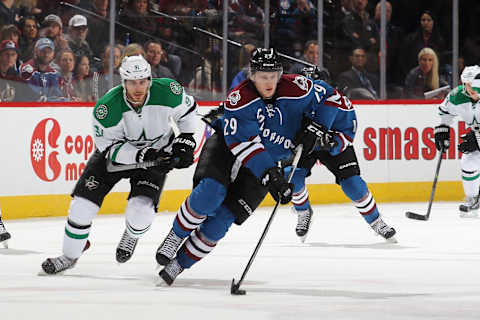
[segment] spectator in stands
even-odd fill
[[[157,34],[157,24],[154,17],[149,16],[150,5],[148,0],[129,0],[126,9],[120,14],[119,20],[121,23],[131,27],[144,33],[148,34],[149,36],[134,32],[130,34],[130,42],[140,43],[144,43]],[[124,31],[127,32],[132,32],[130,31]]]
[[[16,12],[16,7],[14,6],[15,0],[0,0],[0,25],[14,24],[16,23],[18,18]]]
[[[43,22],[44,26],[40,33],[41,36],[46,37],[53,41],[55,46],[55,50],[59,51],[68,48],[68,44],[67,40],[63,37],[62,30],[63,25],[61,20],[59,16],[52,14],[50,14],[45,17]]]
[[[58,53],[56,59],[56,63],[58,67],[57,71],[59,72],[59,86],[65,98],[70,101],[76,101],[80,100],[75,96],[73,81],[73,71],[75,67],[75,56],[72,50],[68,49],[64,49]]]
[[[433,49],[427,47],[421,50],[418,55],[418,66],[410,70],[405,80],[405,93],[407,98],[414,99],[425,99],[424,93],[447,85],[447,83],[444,79],[440,78],[438,70],[439,66],[437,55]],[[441,93],[437,96],[435,98],[441,99],[445,97],[448,92],[448,89],[445,93]]]
[[[299,59],[301,59],[314,65],[317,65],[319,54],[319,49],[318,45],[317,40],[311,40],[307,41],[304,47],[303,56]],[[288,73],[290,73],[301,74],[303,69],[306,65],[302,63],[298,63],[293,64],[289,70]]]
[[[318,61],[319,49],[318,44],[316,40],[309,40],[305,45],[303,55],[300,59],[301,59],[314,65],[317,65]],[[308,66],[304,64],[296,62],[290,68],[288,72],[289,73],[302,74],[302,69]],[[324,79],[321,80],[330,81],[329,77],[329,73],[327,69],[323,67],[322,72],[324,75]]]
[[[0,41],[7,40],[11,40],[18,44],[19,43],[20,33],[19,29],[14,25],[5,25],[1,27],[0,32]]]
[[[80,101],[94,101],[93,92],[92,74],[90,72],[90,61],[88,56],[84,55],[76,57],[75,68],[73,74],[73,80],[74,94],[78,99]]]
[[[161,43],[154,41],[150,41],[145,44],[146,54],[146,59],[151,66],[152,77],[159,78],[175,78],[173,72],[167,67],[161,64],[162,59],[168,59],[166,53],[163,49]]]
[[[132,43],[128,45],[122,50],[122,54],[120,58],[120,63],[122,62],[125,57],[129,56],[138,55],[145,57],[146,54],[145,51],[141,45],[137,43]]]
[[[18,90],[19,73],[16,64],[18,56],[18,46],[14,41],[10,40],[3,40],[0,44],[0,101],[10,101],[14,100]]]
[[[108,13],[108,0],[90,0],[90,3],[86,4],[81,4],[79,5],[89,10],[94,12],[98,16],[88,15],[88,26],[91,31],[87,34],[87,38],[86,40],[89,44],[92,50],[95,57],[100,57],[103,53],[105,46],[109,43],[108,34],[105,30],[109,30]]]
[[[94,100],[97,101],[101,97],[109,90],[112,88],[109,85],[109,71],[110,51],[110,47],[107,45],[104,50],[102,57],[102,62],[98,72],[94,72],[93,77],[93,88]],[[122,51],[120,46],[116,45],[114,48],[113,75],[113,86],[119,85],[121,82],[120,76],[118,70],[119,65],[120,67]]]
[[[85,16],[81,15],[74,15],[69,21],[68,33],[65,38],[67,39],[68,45],[73,52],[76,57],[85,55],[92,59],[93,53],[88,42],[86,40],[88,32],[87,20]]]
[[[445,42],[439,30],[439,27],[435,25],[435,17],[431,11],[425,10],[420,16],[420,26],[418,30],[408,35],[404,44],[404,51],[402,55],[403,66],[407,72],[417,64],[417,55],[423,48],[428,47],[434,50],[438,54],[442,54],[446,48]]]
[[[248,43],[259,44],[259,41],[263,41],[263,32],[258,31],[264,29],[264,12],[261,7],[257,5],[254,1],[246,0],[238,0],[236,1],[229,1],[229,17],[228,22],[229,26],[228,30],[230,39],[243,43]]]
[[[252,52],[257,48],[252,44],[246,44],[244,45],[243,45],[240,51],[239,60],[239,65],[241,69],[235,76],[230,86],[229,91],[233,89],[235,87],[240,83],[248,78],[248,74],[249,64],[251,57]]]
[[[30,90],[28,91],[22,92],[22,98],[26,101],[53,101],[64,100],[62,93],[59,87],[59,74],[50,66],[54,58],[55,47],[53,42],[48,38],[41,38],[35,43],[34,54],[34,58],[22,64],[20,68],[20,76]]]
[[[38,39],[38,24],[36,18],[32,16],[24,18],[20,21],[20,27],[22,34],[19,40],[20,56],[20,61],[25,61],[29,60],[33,58],[35,44]]]
[[[367,51],[376,52],[378,48],[378,33],[377,33],[374,21],[370,19],[369,13],[365,10],[368,4],[368,0],[353,0],[352,9],[345,17],[342,23],[345,36],[349,38],[353,45],[363,47]]]
[[[404,33],[402,29],[391,22],[391,18],[393,10],[390,2],[386,0],[386,31],[387,53],[386,57],[387,73],[387,85],[389,86],[403,84],[404,76],[402,72],[401,50],[403,49]],[[381,1],[375,6],[375,25],[377,29],[377,33],[380,34],[381,18]]]
[[[316,10],[310,0],[286,0],[280,2],[280,6],[271,18],[272,30],[272,39],[274,46],[282,52],[296,57],[295,47],[301,46],[309,39],[316,37],[316,27],[317,15]]]
[[[340,74],[336,81],[338,89],[350,98],[356,91],[367,92],[369,93],[364,98],[373,99],[378,99],[378,94],[379,82],[378,78],[375,74],[368,72],[365,68],[367,61],[366,50],[360,47],[356,47],[352,52],[349,58],[351,63],[351,69]],[[363,90],[356,90],[360,88]]]

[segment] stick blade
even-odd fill
[[[239,283],[235,284],[235,279],[232,279],[231,290],[231,295],[245,295],[246,293],[246,291],[241,289],[239,289]]]
[[[428,220],[428,216],[427,215],[423,215],[412,212],[408,212],[408,210],[405,214],[407,218],[411,219],[424,221]]]

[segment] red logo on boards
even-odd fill
[[[54,118],[48,118],[41,121],[35,128],[31,138],[30,150],[31,162],[34,170],[38,177],[45,181],[54,181],[60,175],[61,169],[61,165],[57,158],[59,153],[56,151],[50,151],[48,150],[58,148],[57,141],[61,132],[59,123]]]

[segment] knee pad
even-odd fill
[[[368,188],[365,182],[360,176],[356,175],[340,181],[340,185],[345,194],[353,201],[357,201],[363,198],[368,192]]]
[[[226,195],[226,187],[222,184],[216,180],[211,178],[203,178],[199,183],[193,190],[190,196],[189,204],[193,210],[197,212],[202,215],[209,215],[213,213],[221,204],[224,200]]]
[[[222,205],[216,212],[215,216],[208,217],[206,221],[204,221],[200,227],[200,232],[204,235],[210,240],[214,241],[218,241],[224,237],[235,219],[234,215],[224,206]]]
[[[153,221],[155,215],[155,211],[153,202],[151,198],[144,196],[135,196],[137,197],[130,198],[127,205],[125,213],[127,225],[127,229],[131,235],[135,237],[139,237],[147,231],[150,227]]]
[[[89,226],[94,218],[98,212],[100,208],[98,205],[93,202],[82,197],[74,196],[70,204],[69,210],[68,219],[74,223],[80,226]]]

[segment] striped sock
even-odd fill
[[[379,213],[377,208],[376,203],[370,191],[368,191],[368,194],[362,199],[358,201],[354,201],[354,204],[356,208],[357,208],[359,212],[366,221],[369,224],[376,220],[379,216]]]

